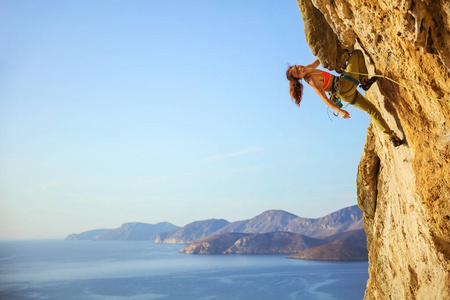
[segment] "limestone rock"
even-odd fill
[[[318,57],[321,65],[331,70],[336,70],[340,73],[341,68],[345,68],[345,64],[349,57],[349,53],[348,49],[343,47],[337,36],[334,32],[321,12],[312,4],[310,0],[298,0],[297,2],[302,13],[305,29],[305,33],[306,39],[311,48],[313,54]],[[350,43],[350,50],[352,50],[353,43]],[[333,53],[333,55],[329,55],[329,53]]]
[[[367,132],[367,140],[358,170],[357,186],[359,207],[364,211],[364,226],[367,236],[369,255],[369,279],[364,299],[450,299],[450,104],[408,90],[386,79],[379,79],[365,95],[380,111],[387,122],[407,143],[399,148],[393,148],[377,129],[371,124]],[[336,67],[328,62],[341,61],[342,49],[358,48],[364,52],[369,73],[381,74],[385,69],[389,52],[388,76],[404,85],[417,91],[450,102],[450,2],[446,0],[297,0],[304,21],[308,42],[313,52],[330,70]],[[336,51],[329,37],[334,34],[342,46]],[[319,31],[323,26],[324,19],[333,33]],[[322,48],[329,43],[332,48]],[[318,18],[318,10],[322,16]]]

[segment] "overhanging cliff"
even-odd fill
[[[358,169],[358,204],[364,212],[364,225],[368,240],[370,278],[366,290],[365,299],[450,299],[450,104],[408,90],[385,79],[379,79],[366,94],[367,98],[376,105],[389,125],[406,141],[405,145],[394,149],[372,124],[368,127],[366,144]],[[341,70],[353,49],[361,49],[364,53],[370,74],[381,74],[385,69],[389,52],[389,77],[417,91],[450,102],[450,2],[446,0],[380,0],[376,1],[360,0],[297,0],[304,21],[307,41],[314,55],[318,57],[322,65],[331,70]]]

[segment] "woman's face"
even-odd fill
[[[304,78],[304,77],[306,74],[306,70],[305,66],[301,65],[294,65],[291,70],[292,76],[293,76],[300,79]]]

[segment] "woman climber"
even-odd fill
[[[310,85],[324,102],[329,107],[337,112],[337,116],[339,115],[346,119],[350,118],[350,114],[346,111],[341,109],[342,105],[340,102],[335,100],[335,96],[352,105],[368,113],[374,123],[391,142],[396,147],[402,145],[403,141],[391,130],[376,107],[357,91],[357,85],[361,82],[361,86],[364,90],[368,90],[373,83],[377,80],[377,76],[369,79],[366,75],[360,75],[350,76],[346,74],[341,77],[337,77],[327,72],[316,69],[320,64],[317,58],[312,64],[305,66],[297,65],[289,67],[286,73],[287,78],[290,83],[290,94],[298,107],[302,99],[303,90],[303,86],[300,80],[303,79]],[[362,52],[356,49],[352,54],[347,63],[347,72],[352,74],[359,73],[367,74],[367,69]],[[331,92],[332,96],[328,98],[325,92]]]

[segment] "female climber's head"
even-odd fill
[[[303,90],[303,86],[301,82],[299,81],[304,77],[305,67],[303,66],[298,65],[294,66],[291,66],[287,69],[286,74],[287,79],[289,80],[290,88],[290,94],[292,98],[292,100],[297,104],[295,105],[300,106],[300,103],[302,99]]]

